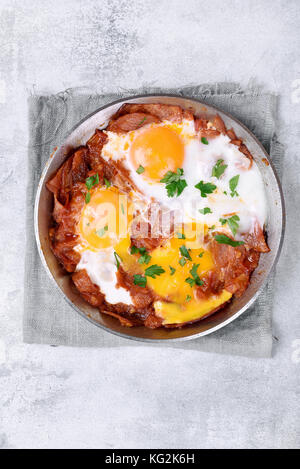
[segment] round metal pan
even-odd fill
[[[170,95],[143,95],[116,101],[99,109],[82,121],[72,130],[62,146],[56,150],[46,164],[40,180],[35,203],[35,232],[37,245],[42,262],[49,276],[54,282],[62,296],[79,314],[97,326],[108,332],[130,339],[148,342],[179,341],[197,338],[211,333],[227,325],[243,313],[255,300],[263,288],[272,269],[278,260],[283,240],[285,221],[285,213],[283,196],[280,183],[268,155],[256,137],[241,123],[227,113],[193,99]],[[185,109],[190,109],[196,114],[209,118],[217,113],[221,116],[228,128],[233,127],[238,137],[242,139],[252,154],[264,180],[269,212],[267,224],[268,242],[271,252],[261,255],[259,265],[252,275],[250,285],[241,298],[235,298],[225,307],[211,316],[199,322],[181,329],[148,329],[144,327],[137,327],[127,328],[120,325],[119,321],[98,311],[83,300],[73,285],[70,275],[65,272],[51,251],[48,233],[53,205],[52,195],[46,188],[45,184],[61,165],[71,150],[81,145],[85,145],[87,141],[93,134],[96,128],[105,128],[111,116],[126,102],[137,103],[160,103],[178,105]]]

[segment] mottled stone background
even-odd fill
[[[66,448],[189,447],[212,448],[299,447],[300,298],[299,236],[300,112],[300,2],[296,0],[225,1],[167,0],[104,1],[88,0],[0,0],[0,181],[1,200],[0,213],[0,286],[0,448]],[[258,360],[179,350],[160,350],[147,347],[97,350],[22,345],[22,328],[25,189],[27,130],[27,96],[35,92],[58,92],[70,87],[83,87],[106,91],[139,88],[143,86],[179,86],[225,80],[238,82],[245,87],[253,83],[280,96],[278,138],[287,147],[283,180],[288,215],[286,239],[277,272],[274,315],[274,357],[269,360]]]

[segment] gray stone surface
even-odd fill
[[[0,0],[0,187],[1,195],[0,218],[0,286],[0,448],[66,448],[193,447],[214,448],[299,447],[300,298],[299,238],[300,110],[300,36],[299,32],[300,4],[298,0],[224,1],[121,1]],[[154,349],[149,347],[110,349],[79,349],[22,344],[22,327],[25,189],[27,130],[27,96],[34,91],[57,92],[69,87],[85,87],[107,92],[144,86],[178,86],[224,80],[240,82],[244,87],[254,80],[259,85],[280,95],[278,136],[287,149],[283,180],[288,217],[286,239],[277,272],[274,314],[274,357],[268,360],[225,356],[180,350]]]

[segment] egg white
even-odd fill
[[[255,161],[249,170],[250,161],[238,149],[238,147],[230,143],[229,137],[221,135],[213,139],[209,139],[208,145],[202,143],[195,131],[194,122],[190,120],[184,120],[180,125],[165,121],[159,124],[150,124],[150,126],[162,126],[166,125],[179,133],[184,143],[184,178],[188,185],[179,197],[168,197],[165,184],[153,181],[137,173],[130,160],[130,147],[133,140],[144,128],[124,134],[116,134],[112,132],[107,132],[108,140],[104,146],[102,154],[105,159],[121,160],[125,167],[129,170],[131,179],[147,201],[155,200],[170,210],[175,211],[177,223],[188,223],[192,221],[201,222],[230,234],[228,225],[222,226],[219,220],[228,214],[237,213],[240,219],[238,231],[238,235],[252,230],[257,221],[263,228],[267,217],[267,205],[263,181]],[[206,198],[201,197],[200,191],[194,186],[201,181],[214,183],[217,187],[213,194],[208,194]],[[220,179],[211,176],[213,167],[220,158],[228,166]],[[239,174],[239,181],[237,189],[238,196],[230,197],[229,179]],[[198,211],[208,206],[212,213],[204,215]]]
[[[103,294],[105,295],[106,301],[112,304],[121,303],[131,305],[132,303],[131,297],[128,291],[122,287],[117,287],[117,281],[116,274],[117,270],[115,257],[113,248],[107,248],[107,249],[96,252],[86,249],[81,254],[81,258],[76,270],[80,270],[85,269],[87,272],[92,282],[98,286]]]

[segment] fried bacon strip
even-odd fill
[[[84,182],[88,168],[87,163],[87,159],[88,151],[84,146],[75,151],[65,162],[59,169],[54,176],[54,177],[49,180],[46,185],[48,190],[53,193],[58,200],[64,205],[68,202],[70,197],[70,193],[74,185],[79,182]]]
[[[87,143],[88,155],[88,161],[90,168],[98,173],[100,178],[100,174],[103,175],[104,169],[105,164],[103,159],[101,156],[102,149],[107,140],[107,136],[102,130],[96,129],[94,135],[89,139]]]
[[[159,118],[150,114],[146,114],[141,112],[135,112],[137,113],[126,114],[119,117],[115,120],[112,120],[109,124],[107,128],[108,131],[119,133],[126,133],[140,128],[151,123],[157,123],[161,122]]]
[[[235,247],[225,244],[220,244],[214,238],[210,243],[210,250],[212,253],[216,267],[216,270],[206,273],[208,274],[201,279],[204,280],[204,285],[197,287],[197,297],[201,298],[220,293],[224,288],[239,298],[249,285],[251,273],[256,269],[259,261],[260,253],[246,244],[241,246]]]
[[[244,235],[244,238],[248,246],[256,251],[260,253],[266,253],[270,251],[270,249],[267,244],[264,233],[261,227],[258,222],[257,220],[254,225],[254,228],[252,232]]]
[[[233,128],[227,130],[224,122],[221,117],[217,114],[211,123],[213,127],[212,129],[209,125],[209,121],[207,119],[199,118],[195,118],[195,129],[199,134],[201,138],[215,138],[221,134],[226,135],[231,139],[230,143],[238,146],[240,152],[244,154],[250,161],[249,170],[253,163],[253,159],[252,155],[246,146],[241,139],[238,139]]]
[[[98,286],[92,283],[90,278],[85,269],[76,272],[72,274],[72,279],[76,287],[81,294],[84,299],[94,307],[99,307],[103,304],[105,300],[105,296],[101,292]]]
[[[191,114],[188,110],[185,114],[181,107],[176,105],[158,104],[142,104],[128,103],[123,105],[113,117],[113,121],[114,120],[121,116],[136,113],[143,113],[154,117],[159,119],[160,121],[164,120],[168,120],[174,122],[181,122],[184,117],[191,117]]]

